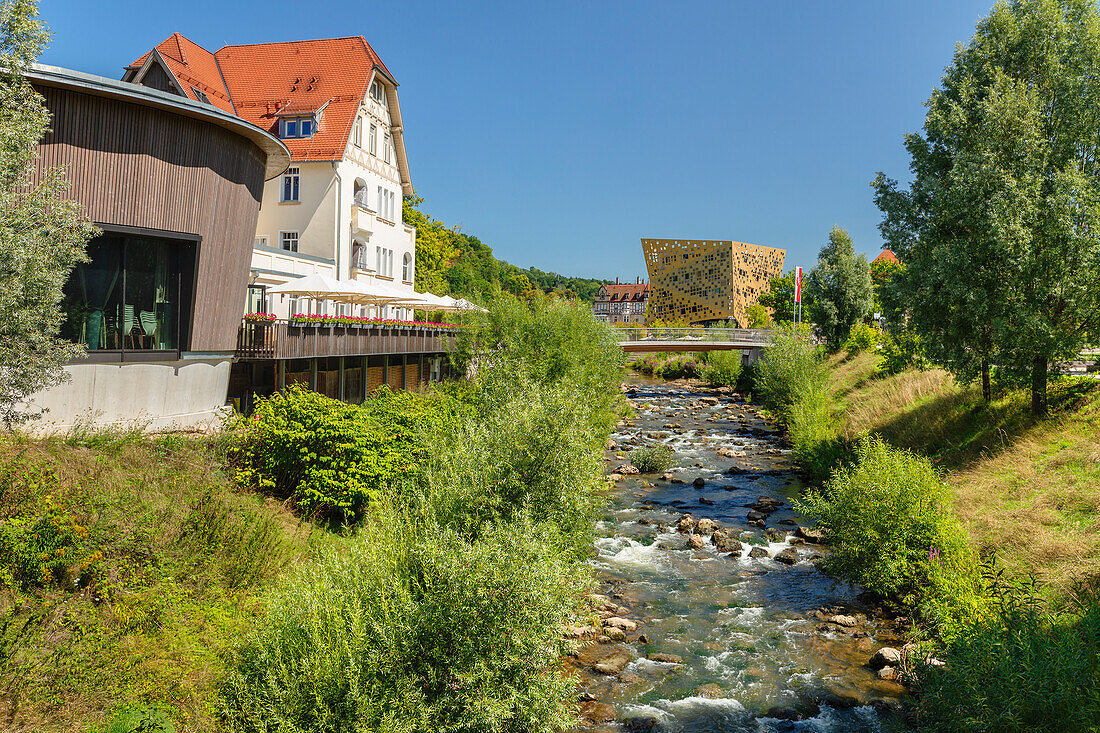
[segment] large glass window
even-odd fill
[[[182,348],[189,309],[183,304],[190,287],[182,287],[182,273],[186,271],[189,280],[193,255],[189,244],[150,237],[108,234],[95,238],[88,246],[89,261],[76,267],[65,286],[63,306],[66,316],[61,332],[65,338],[85,345],[88,350],[174,350]]]
[[[295,167],[290,167],[284,172],[282,180],[283,184],[281,202],[299,202],[299,197],[300,175],[299,168]]]

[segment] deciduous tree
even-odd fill
[[[59,306],[64,285],[74,265],[83,260],[86,242],[95,229],[83,218],[78,202],[63,199],[68,186],[62,168],[46,169],[32,182],[37,145],[47,130],[49,114],[40,95],[36,93],[23,72],[40,54],[48,34],[38,18],[36,4],[30,0],[0,0],[0,418],[8,427],[36,415],[24,403],[30,395],[64,380],[63,364],[81,351],[80,347],[58,338],[63,315]]]
[[[855,253],[852,241],[846,230],[834,225],[829,235],[829,242],[820,250],[817,264],[810,273],[804,288],[813,298],[813,320],[820,330],[830,348],[837,348],[845,341],[852,326],[870,313],[873,299],[873,291],[868,263],[864,255]]]
[[[1018,0],[997,5],[967,45],[960,47],[929,102],[923,133],[906,136],[914,179],[907,191],[880,173],[874,182],[877,203],[884,214],[881,230],[906,267],[894,280],[928,354],[965,381],[983,373],[987,386],[990,361],[1012,371],[1031,374],[1032,413],[1045,415],[1047,374],[1052,361],[1072,357],[1100,328],[1100,15],[1092,0]]]

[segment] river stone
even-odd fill
[[[799,526],[795,531],[796,536],[804,539],[808,542],[820,544],[826,542],[826,535],[824,529],[810,528]]]
[[[669,473],[665,473],[660,476],[662,480],[671,482],[674,478],[673,474]]]
[[[578,713],[581,718],[593,724],[600,724],[612,722],[616,719],[616,710],[612,705],[596,701],[581,702],[578,706]]]
[[[612,627],[604,627],[603,631],[606,638],[615,641],[625,641],[627,637],[625,632],[621,629]]]
[[[763,521],[767,519],[768,515],[767,513],[762,512],[754,510],[750,510],[747,515],[747,519],[751,522],[758,521]]]
[[[677,526],[677,530],[682,533],[688,533],[693,531],[697,524],[697,520],[689,514],[685,514],[680,517]]]
[[[628,718],[624,718],[621,722],[623,726],[628,733],[650,733],[655,730],[659,722],[657,718],[653,716],[635,716]]]
[[[709,396],[699,397],[699,402],[704,405],[713,406],[717,405],[719,401],[717,397]]]
[[[602,658],[591,667],[597,672],[607,675],[612,676],[620,674],[630,661],[631,657],[627,652],[620,650],[613,652]]]
[[[624,464],[616,469],[616,472],[625,475],[640,475],[640,470],[636,466]]]
[[[629,633],[634,633],[637,629],[637,623],[629,619],[618,617],[610,617],[602,621],[603,627],[617,628]]]
[[[768,528],[765,533],[769,541],[776,542],[782,541],[787,538],[786,532],[777,528]]]
[[[851,628],[858,625],[859,621],[856,617],[849,615],[833,615],[828,620],[829,622],[840,626]]]
[[[869,666],[873,669],[880,669],[887,666],[899,666],[902,662],[902,655],[900,651],[891,647],[883,647],[876,652],[869,661]]]
[[[712,506],[716,504],[716,502],[705,497],[700,497],[698,501],[702,505],[707,505]]]
[[[717,522],[708,518],[699,519],[695,526],[694,531],[699,534],[709,535],[720,528]]]
[[[698,534],[691,534],[687,539],[688,548],[697,550],[702,548],[705,542],[702,536]]]
[[[702,477],[696,477],[693,481],[693,486],[697,488],[701,488],[705,486],[706,480]]]
[[[676,477],[674,477],[669,480],[671,484],[684,484],[685,482],[682,478]]]
[[[733,465],[728,468],[725,472],[728,475],[742,475],[750,473],[750,471],[739,466]]]
[[[733,534],[729,529],[722,529],[714,532],[711,536],[711,541],[719,552],[726,553],[739,552],[742,548],[741,543]]]
[[[595,626],[587,625],[582,626],[566,625],[563,629],[563,637],[571,639],[585,639],[594,638],[599,635],[599,630]]]
[[[751,548],[748,554],[749,557],[754,558],[766,558],[770,557],[768,550],[760,546],[756,546]]]
[[[723,697],[724,693],[721,687],[714,683],[710,683],[699,686],[695,689],[694,694],[697,696],[712,699],[719,699]]]
[[[788,547],[775,555],[774,559],[778,562],[789,565],[793,565],[799,561],[799,554],[797,549],[793,547]]]
[[[608,477],[612,482],[618,482],[623,480],[624,476],[620,473],[610,473]]]
[[[876,675],[878,679],[892,681],[897,679],[898,675],[897,670],[891,666],[884,666],[877,671]]]
[[[647,656],[649,660],[657,662],[677,664],[682,664],[682,658],[678,655],[663,653],[651,653]]]

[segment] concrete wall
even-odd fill
[[[207,429],[218,424],[218,416],[226,400],[231,360],[228,356],[223,358],[186,359],[168,362],[74,364],[64,367],[71,379],[63,384],[35,395],[30,404],[49,410],[42,418],[27,427],[30,432],[39,434],[62,433],[79,424],[141,426],[149,430]]]

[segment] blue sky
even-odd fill
[[[41,13],[55,37],[42,62],[118,78],[122,67],[176,30],[214,51],[224,44],[363,34],[398,79],[413,183],[432,215],[480,237],[504,260],[568,274],[609,278],[645,276],[640,237],[732,239],[788,249],[787,265],[811,266],[834,223],[849,229],[858,249],[874,257],[881,244],[869,183],[878,169],[903,179],[909,169],[901,138],[923,123],[924,103],[959,42],[967,40],[994,0],[924,0],[920,2],[735,0],[723,2],[439,2],[349,3],[230,0],[177,3],[41,0]]]

